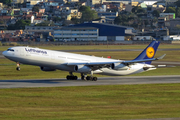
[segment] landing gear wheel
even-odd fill
[[[20,63],[18,62],[16,63],[17,67],[16,70],[19,71],[20,71]]]
[[[73,81],[74,80],[77,80],[78,77],[76,76],[72,76]]]
[[[97,77],[93,77],[93,81],[97,81]]]
[[[87,75],[86,80],[90,80],[91,79],[89,75],[88,77]]]
[[[97,77],[95,77],[88,76],[87,75],[86,80],[94,81],[97,81]]]
[[[16,70],[19,71],[20,71],[20,67],[17,67]]]
[[[73,76],[67,75],[66,79],[69,80],[77,80],[79,78],[77,76]]]
[[[67,80],[70,80],[70,76],[68,74],[66,77]]]

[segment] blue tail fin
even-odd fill
[[[136,60],[149,59],[154,57],[160,43],[159,41],[152,41],[142,52],[138,57],[133,60]],[[147,64],[151,64],[152,61],[147,61],[149,62],[144,62]]]

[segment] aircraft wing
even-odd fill
[[[88,66],[95,69],[103,68],[107,67],[106,68],[110,67],[113,63],[121,63],[125,65],[129,65],[135,63],[139,63],[144,62],[157,60],[162,59],[164,58],[166,54],[163,55],[157,58],[145,59],[139,60],[135,60],[125,61],[119,60],[112,62],[114,61],[108,62],[82,62],[78,63],[80,62],[76,63],[67,63],[68,66],[70,66],[83,65]]]

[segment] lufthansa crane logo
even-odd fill
[[[146,51],[146,54],[148,58],[152,58],[154,56],[155,52],[153,47],[148,47]]]

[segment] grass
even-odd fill
[[[154,84],[150,85],[119,85],[97,86],[75,87],[39,88],[34,88],[12,89],[0,89],[0,102],[4,104],[0,104],[0,119],[11,119],[15,120],[22,119],[55,120],[64,119],[68,120],[77,119],[77,120],[84,119],[135,119],[160,118],[180,118],[180,100],[179,96],[180,92],[180,84]]]

